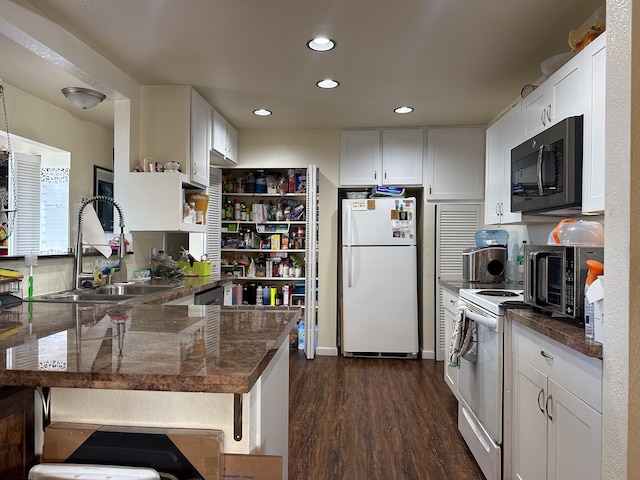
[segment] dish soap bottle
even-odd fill
[[[517,271],[516,277],[517,279],[517,283],[522,284],[524,283],[524,273],[525,267],[524,263],[525,253],[525,247],[527,243],[526,240],[523,240],[519,251],[517,255],[517,267],[516,265]]]
[[[604,268],[603,263],[595,260],[585,260],[588,268],[588,272],[585,283],[584,296],[584,311],[585,333],[585,338],[594,339],[594,305],[587,300],[587,291],[590,285],[596,280],[599,275],[602,275]]]

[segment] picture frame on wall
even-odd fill
[[[99,195],[113,198],[113,193],[114,181],[113,170],[107,169],[94,165],[94,197]],[[114,209],[112,204],[102,201],[98,201],[94,206],[102,227],[105,232],[114,232]]]

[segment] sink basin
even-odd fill
[[[177,288],[177,285],[149,285],[127,284],[116,284],[114,285],[109,285],[97,287],[97,288],[90,291],[97,295],[131,295],[136,296],[152,294]]]
[[[140,299],[142,297],[178,288],[178,285],[147,285],[125,284],[116,284],[103,286],[91,289],[81,289],[37,296],[32,298],[30,301],[78,303],[82,302],[93,303],[126,303],[131,301]]]

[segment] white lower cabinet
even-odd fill
[[[458,380],[458,367],[449,366],[448,361],[448,355],[450,342],[453,334],[453,327],[457,311],[458,295],[447,289],[441,288],[442,302],[442,310],[444,318],[444,379],[454,395],[458,398],[457,386]]]
[[[513,324],[513,365],[512,472],[507,478],[522,480],[563,480],[567,479],[596,480],[601,478],[602,434],[602,360],[587,357],[523,326]]]

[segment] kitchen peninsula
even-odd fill
[[[299,309],[280,307],[237,307],[127,304],[120,305],[32,302],[1,311],[0,319],[0,385],[39,387],[51,404],[44,421],[185,428],[218,429],[224,431],[224,453],[258,453],[283,456],[283,479],[287,473],[288,427],[288,337],[301,313]]]

